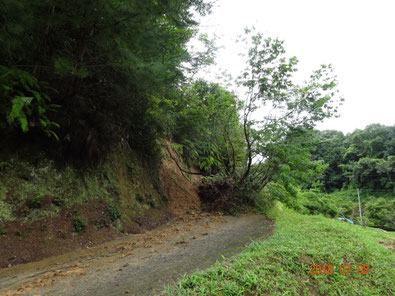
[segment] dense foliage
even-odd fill
[[[207,174],[213,174],[218,173],[222,169],[228,172],[233,171],[241,164],[241,154],[243,150],[243,146],[240,127],[239,116],[240,103],[235,95],[218,84],[214,83],[210,83],[203,80],[198,80],[190,84],[186,85],[176,94],[169,100],[159,102],[151,112],[163,123],[162,127],[166,132],[179,146],[175,145],[182,153],[184,157],[198,167]]]
[[[346,135],[338,131],[316,131],[316,138],[317,144],[316,148],[312,153],[313,159],[323,161],[327,166],[321,179],[324,191],[331,192],[337,189],[345,188],[349,185],[377,192],[395,192],[395,126],[385,126],[378,124],[372,124],[362,130],[358,130]]]
[[[111,145],[122,140],[127,140],[132,148],[149,153],[154,149],[158,124],[147,111],[153,103],[153,98],[166,96],[177,88],[184,79],[185,67],[196,67],[209,59],[191,55],[187,49],[187,43],[196,32],[195,15],[209,13],[210,5],[202,0],[138,1],[103,0],[95,1],[5,1],[0,6],[0,59],[2,64],[0,68],[0,137],[6,137],[29,131],[40,137],[40,130],[59,139],[59,143],[52,144],[62,155],[77,159],[100,160]]]
[[[347,135],[337,131],[315,131],[311,134],[315,147],[311,152],[313,160],[321,163],[322,174],[313,176],[310,180],[306,179],[296,184],[288,184],[279,179],[275,179],[263,192],[258,204],[261,208],[269,208],[275,200],[279,200],[289,207],[306,214],[320,214],[330,217],[346,217],[359,224],[391,230],[395,230],[394,167],[394,127],[377,124],[368,125],[364,130],[357,130]],[[362,218],[360,217],[357,188],[360,194]]]

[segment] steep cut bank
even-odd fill
[[[198,175],[189,175],[182,173],[175,162],[183,164],[182,159],[176,151],[172,148],[170,143],[166,143],[168,149],[164,149],[165,156],[160,171],[160,176],[163,193],[169,197],[169,209],[174,216],[181,218],[195,211],[201,211],[201,204],[196,187],[201,183],[202,177]],[[191,172],[197,172],[191,168]],[[175,161],[171,158],[174,157]]]
[[[157,167],[149,166],[146,161],[128,148],[120,146],[110,156],[107,161],[94,168],[79,169],[66,165],[60,166],[43,155],[15,154],[7,155],[7,161],[0,167],[0,267],[7,267],[22,263],[34,261],[80,248],[87,248],[129,233],[140,233],[163,224],[175,217],[181,217],[187,213],[200,210],[200,204],[195,185],[199,182],[199,178],[189,179],[183,176],[166,152],[162,152],[161,166]],[[177,155],[174,150],[172,154]]]

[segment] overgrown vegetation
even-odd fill
[[[315,139],[317,146],[312,152],[313,159],[324,162],[326,167],[320,180],[321,184],[313,184],[327,192],[332,192],[350,186],[355,186],[374,193],[388,194],[395,193],[395,126],[385,126],[378,124],[372,124],[362,130],[358,130],[346,135],[339,131],[315,131]]]
[[[78,233],[82,231],[86,228],[86,221],[85,221],[79,217],[75,217],[71,219],[73,220],[72,221],[73,229],[76,233]]]
[[[86,168],[82,171],[70,165],[59,167],[54,161],[50,160],[44,155],[33,157],[29,160],[14,155],[9,161],[9,165],[0,172],[0,228],[4,227],[9,223],[34,223],[39,221],[67,215],[77,209],[82,209],[89,207],[92,212],[97,211],[95,218],[91,221],[86,210],[79,215],[89,224],[95,224],[94,219],[103,218],[102,224],[108,226],[113,222],[114,226],[122,225],[128,229],[136,225],[134,219],[146,215],[151,207],[146,203],[151,202],[156,208],[161,209],[168,205],[163,199],[159,187],[154,188],[158,177],[152,174],[147,165],[140,159],[136,153],[127,148],[119,149],[113,152],[107,161],[93,168]],[[145,203],[139,202],[134,196],[150,195],[150,200]],[[129,169],[133,165],[133,172]]]
[[[341,100],[337,95],[337,82],[330,66],[323,66],[312,74],[309,81],[302,85],[294,84],[293,75],[296,71],[297,57],[286,59],[283,42],[276,39],[266,38],[261,34],[246,29],[244,42],[250,44],[247,60],[247,67],[236,81],[245,94],[239,97],[216,84],[209,84],[201,80],[184,90],[184,97],[188,99],[188,104],[181,100],[176,101],[176,108],[168,108],[177,112],[176,120],[167,122],[169,129],[185,154],[197,162],[203,172],[210,176],[200,188],[200,195],[203,200],[211,202],[214,207],[226,210],[238,205],[253,203],[263,188],[272,180],[279,179],[286,183],[296,180],[307,179],[323,168],[321,164],[311,160],[309,152],[313,144],[309,136],[316,123],[334,115]]]
[[[29,205],[32,208],[40,208],[42,203],[42,196],[38,195],[36,195],[31,201]]]
[[[115,204],[111,204],[108,208],[107,211],[107,215],[110,217],[111,221],[115,221],[121,217],[121,214],[118,208]]]
[[[347,218],[360,225],[381,228],[387,230],[395,230],[395,200],[392,194],[385,194],[373,195],[368,191],[360,191],[362,217],[360,217],[357,190],[352,189],[337,191],[330,193],[323,192],[318,189],[312,189],[308,190],[290,185],[286,188],[280,183],[272,182],[266,187],[258,197],[255,203],[259,212],[264,213],[273,206],[276,201],[280,201],[290,208],[302,214],[318,215],[322,215],[333,218]]]
[[[0,9],[1,21],[5,24],[0,32],[1,47],[0,56],[3,63],[1,67],[0,136],[9,140],[9,146],[17,146],[20,141],[40,143],[39,151],[80,167],[105,161],[110,151],[119,144],[127,145],[144,156],[151,165],[153,170],[157,170],[160,153],[158,143],[161,138],[172,138],[185,158],[200,169],[202,174],[211,176],[201,190],[216,207],[226,210],[238,205],[253,203],[263,188],[273,179],[280,178],[285,182],[305,178],[319,169],[320,165],[309,158],[310,143],[309,134],[316,123],[337,113],[337,82],[331,67],[324,65],[312,74],[307,82],[301,85],[295,84],[293,78],[297,64],[297,57],[286,58],[283,41],[264,37],[261,33],[246,29],[241,41],[248,45],[245,71],[234,81],[244,94],[238,95],[221,85],[201,80],[187,79],[188,74],[196,72],[200,66],[213,62],[215,46],[205,35],[200,39],[205,46],[205,52],[192,52],[187,50],[187,43],[197,32],[196,16],[209,13],[212,4],[203,0],[139,1],[76,1],[65,4],[61,1],[23,1],[5,1]],[[216,187],[228,184],[229,191],[216,202]],[[47,141],[42,134],[53,136],[58,141]],[[149,201],[150,207],[156,207],[155,201]],[[20,40],[28,40],[29,48]]]
[[[311,152],[312,160],[321,163],[322,174],[317,171],[314,177],[300,182],[289,184],[279,180],[270,187],[282,189],[272,191],[264,197],[269,201],[279,200],[302,213],[317,214],[322,214],[328,217],[346,217],[359,224],[391,230],[395,230],[395,210],[394,187],[395,175],[393,163],[395,142],[395,127],[373,124],[368,126],[363,130],[357,130],[347,135],[337,131],[315,131],[311,135],[315,143]],[[360,219],[357,188],[360,193],[362,217]]]
[[[254,242],[250,245],[240,254],[215,265],[205,271],[198,272],[179,281],[177,286],[168,288],[164,295],[392,295],[395,291],[394,282],[395,272],[393,268],[395,261],[395,254],[388,249],[393,245],[392,236],[375,229],[371,229],[325,218],[321,216],[308,216],[299,214],[287,209],[283,209],[277,204],[275,208],[270,211],[270,216],[276,219],[276,231],[272,238],[263,242]],[[316,274],[318,269],[311,274],[312,269],[311,265],[321,266],[320,274]],[[369,273],[364,271],[368,265]]]
[[[187,71],[195,71],[200,65],[210,62],[212,55],[188,52],[186,44],[196,33],[197,23],[194,16],[209,13],[211,5],[203,0],[139,1],[68,1],[40,1],[24,0],[16,2],[5,0],[0,7],[0,45],[0,138],[22,137],[18,131],[34,133],[36,138],[42,138],[41,131],[59,141],[53,142],[44,141],[50,146],[55,157],[92,163],[103,159],[115,144],[126,140],[133,149],[149,154],[156,155],[156,141],[161,123],[147,111],[157,101],[170,96],[185,79]],[[211,44],[203,38],[206,44]]]
[[[164,138],[172,139],[174,146],[190,164],[194,164],[207,178],[201,189],[202,198],[223,209],[256,202],[262,190],[273,180],[288,190],[298,182],[306,188],[319,188],[326,192],[356,185],[364,188],[394,190],[395,133],[393,128],[374,125],[346,136],[336,131],[312,132],[318,122],[336,115],[338,107],[342,100],[338,95],[337,80],[330,65],[323,65],[302,84],[296,84],[293,77],[297,71],[297,57],[287,58],[283,41],[266,37],[248,28],[238,40],[246,44],[245,69],[235,81],[239,92],[215,83],[187,78],[202,66],[213,62],[216,47],[205,35],[200,38],[205,47],[205,52],[188,51],[187,42],[197,35],[197,16],[209,13],[212,3],[203,0],[139,1],[76,1],[65,4],[61,1],[7,1],[1,6],[0,55],[0,137],[8,142],[7,147],[0,147],[0,171],[10,164],[9,151],[23,151],[21,143],[37,147],[32,151],[25,149],[23,154],[35,157],[42,152],[66,165],[72,163],[79,168],[104,162],[116,146],[125,145],[142,154],[153,170],[157,170],[160,155],[158,142]],[[226,184],[228,193],[215,194]]]

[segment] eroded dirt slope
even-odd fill
[[[175,161],[177,161],[178,165],[185,166],[177,152],[171,148],[171,143],[167,143],[167,149],[164,149],[165,157],[160,172],[160,177],[163,191],[165,195],[169,197],[169,208],[172,214],[177,217],[184,217],[188,212],[195,211],[199,211],[201,208],[201,203],[198,195],[197,188],[203,178],[198,175],[189,175],[181,172]],[[197,172],[189,167],[188,170],[195,172]]]
[[[100,168],[94,169],[86,176],[77,178],[76,171],[70,168],[64,169],[56,169],[52,162],[44,161],[35,167],[25,160],[16,161],[8,173],[16,178],[6,182],[2,179],[6,172],[0,172],[0,186],[0,268],[31,262],[79,249],[90,248],[124,235],[122,233],[141,233],[159,226],[176,217],[182,217],[193,211],[200,211],[200,201],[195,187],[201,180],[196,175],[190,178],[182,174],[168,154],[169,149],[181,166],[186,166],[168,142],[167,147],[160,171],[160,185],[162,193],[153,183],[149,169],[128,150],[112,155],[113,159]],[[15,206],[9,210],[15,215],[12,221],[3,221],[1,214],[5,211],[2,199]],[[23,181],[23,186],[18,185],[18,173],[28,175]],[[83,223],[83,230],[76,234],[74,223]],[[39,202],[34,206],[30,205],[32,196],[39,197]],[[80,200],[79,204],[68,204],[73,200]]]

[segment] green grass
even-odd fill
[[[272,238],[263,242],[253,242],[244,251],[233,258],[214,265],[208,270],[196,273],[179,281],[178,285],[167,289],[163,294],[168,295],[394,295],[395,269],[395,254],[383,246],[393,244],[393,235],[378,230],[350,224],[319,216],[311,216],[301,215],[277,205],[268,215],[276,219],[276,230]],[[333,274],[310,274],[312,264],[317,265],[333,265]],[[359,274],[357,271],[358,265],[369,265],[369,274]],[[341,274],[338,269],[342,264],[351,266],[349,273]]]

